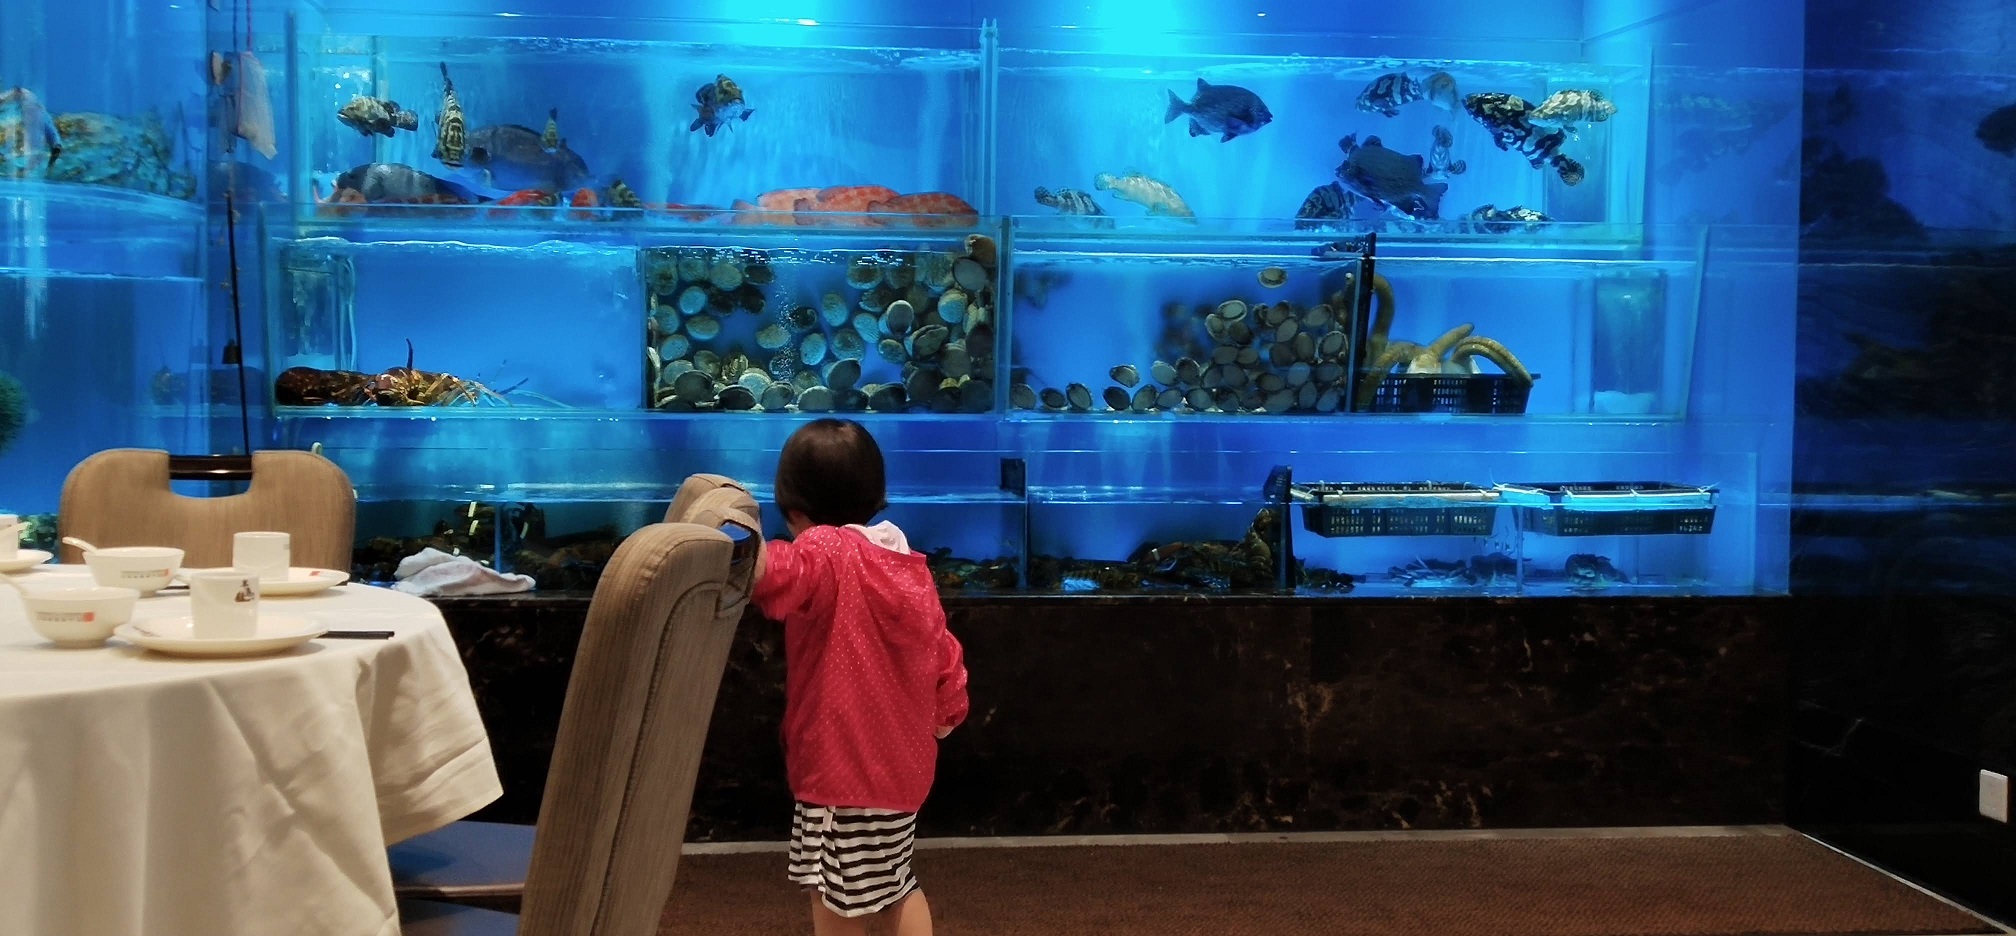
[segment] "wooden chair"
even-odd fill
[[[396,892],[403,898],[498,909],[511,907],[522,894],[531,910],[527,881],[538,874],[536,859],[555,816],[556,796],[570,797],[574,769],[609,769],[568,759],[569,732],[594,731],[601,723],[577,718],[577,694],[585,683],[609,683],[639,677],[624,666],[678,666],[690,679],[666,691],[705,693],[679,702],[679,738],[654,738],[680,746],[679,757],[691,757],[693,770],[683,767],[662,784],[638,785],[640,792],[656,801],[678,804],[678,824],[655,846],[676,852],[684,834],[685,811],[691,798],[697,763],[728,649],[749,589],[760,522],[757,505],[744,489],[719,476],[695,475],[681,488],[666,522],[631,535],[618,550],[597,586],[571,676],[558,745],[551,765],[538,828],[516,824],[464,821],[395,845],[387,850]],[[647,565],[630,554],[642,549],[656,556],[661,548],[652,544],[666,528],[728,530],[740,551],[716,616],[702,620],[694,611],[687,634],[672,633],[660,606],[626,599],[617,611],[618,590],[644,588],[639,582],[669,580],[672,574]],[[631,637],[615,657],[596,656],[615,639],[603,631],[666,632],[663,642]],[[652,690],[636,685],[627,691],[639,696]],[[658,659],[665,652],[679,654],[674,659]],[[702,605],[710,593],[696,593]]]
[[[346,570],[350,569],[356,518],[356,495],[349,478],[337,465],[317,453],[289,450],[262,451],[245,458],[180,457],[157,449],[110,449],[88,457],[71,470],[62,490],[58,519],[60,532],[102,547],[137,546],[174,546],[185,550],[184,566],[194,568],[229,566],[235,532],[276,531],[290,533],[295,566]],[[246,493],[219,497],[188,497],[172,491],[169,483],[179,480],[250,480]],[[81,563],[81,550],[63,544],[61,562]]]

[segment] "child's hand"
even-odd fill
[[[753,577],[751,581],[752,587],[763,580],[766,569],[767,542],[763,541],[759,536]]]
[[[954,730],[954,726],[941,726],[935,729],[935,737],[941,740],[945,738]]]

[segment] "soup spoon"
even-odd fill
[[[60,540],[65,544],[73,546],[88,554],[98,551],[98,548],[93,545],[74,536],[65,536]]]

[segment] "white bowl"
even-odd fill
[[[131,588],[102,587],[42,588],[23,592],[22,599],[32,626],[41,635],[63,648],[78,648],[102,645],[117,627],[131,618],[140,592]]]
[[[185,550],[169,547],[120,547],[100,549],[85,554],[85,561],[99,586],[135,589],[143,595],[149,595],[169,584],[183,562]]]

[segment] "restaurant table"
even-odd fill
[[[31,630],[17,594],[0,587],[0,933],[9,936],[389,936],[400,932],[385,847],[467,816],[502,793],[463,663],[438,610],[421,598],[353,583],[309,597],[263,599],[262,614],[297,615],[338,630],[393,630],[391,640],[320,639],[271,657],[192,660],[153,654],[114,638],[104,648],[60,650]],[[166,591],[139,601],[135,621],[188,615],[187,592]],[[83,568],[52,566],[13,577],[28,586],[89,583]]]

